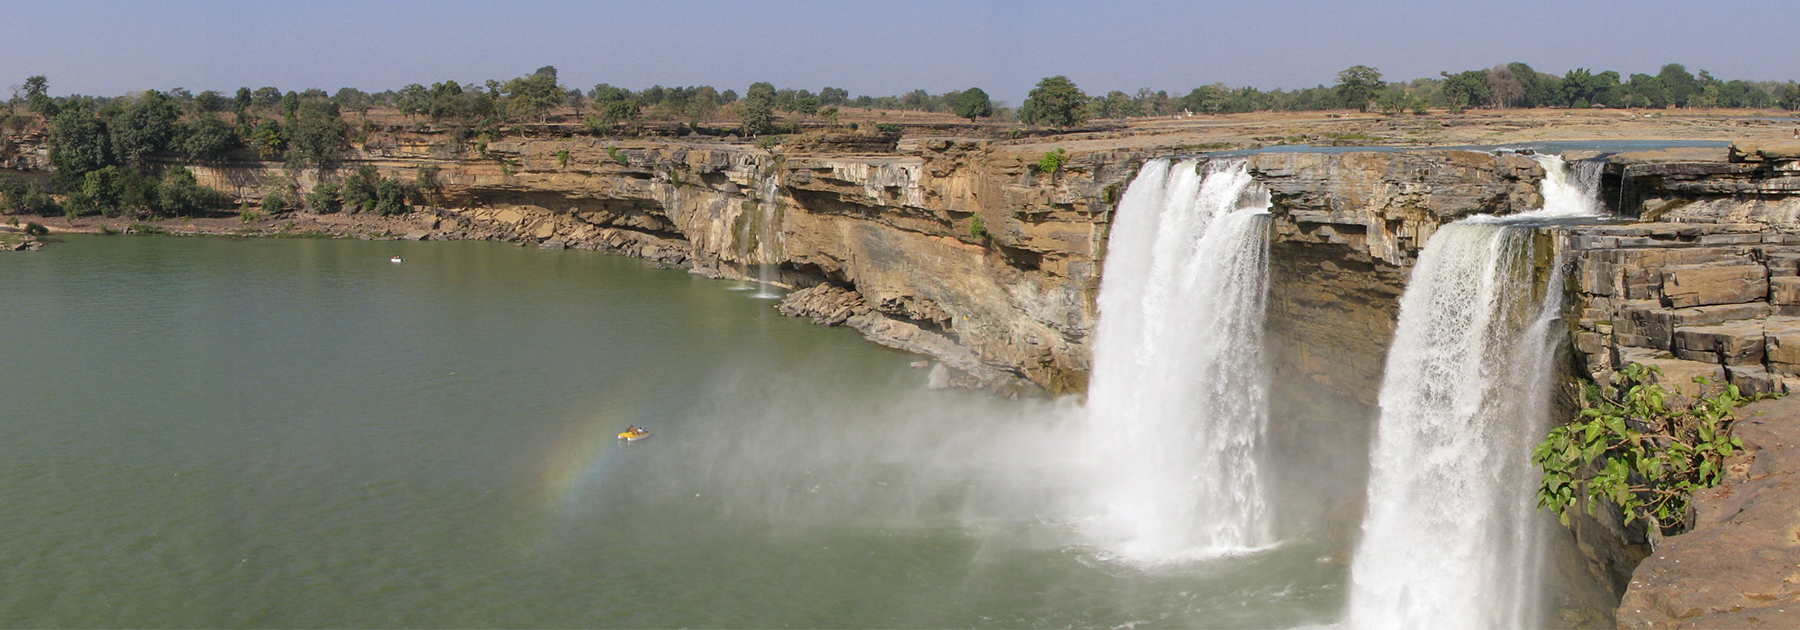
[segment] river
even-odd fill
[[[12,627],[489,627],[844,627],[1287,626],[1333,622],[1344,605],[1345,568],[1323,560],[1328,545],[1303,535],[1253,555],[1162,563],[1125,561],[1083,533],[1096,505],[1089,437],[1070,401],[1007,401],[976,392],[927,390],[916,356],[871,345],[855,333],[782,317],[744,286],[591,251],[541,251],[497,243],[69,236],[39,252],[1,255],[0,427],[0,625]],[[627,445],[613,436],[633,423],[651,428],[652,438]]]

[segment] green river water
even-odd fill
[[[929,391],[915,356],[874,346],[853,333],[782,317],[743,286],[590,251],[543,251],[500,244],[70,236],[40,251],[0,255],[0,568],[0,625],[11,627],[1275,627],[1333,622],[1343,605],[1344,568],[1319,560],[1325,545],[1302,538],[1251,556],[1144,566],[1119,562],[1085,536],[1080,411],[1070,402],[1000,400],[980,393]],[[652,438],[625,445],[613,437],[632,423],[652,428]]]

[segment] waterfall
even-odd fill
[[[778,177],[771,173],[757,176],[756,197],[754,204],[756,214],[750,217],[739,236],[740,253],[747,262],[753,257],[757,266],[757,291],[752,297],[767,299],[773,299],[783,297],[775,287],[775,264],[780,258],[780,200],[781,190]]]
[[[1551,216],[1593,216],[1601,214],[1600,179],[1605,162],[1601,160],[1585,160],[1570,164],[1558,155],[1537,154],[1531,157],[1544,168],[1545,177],[1540,186],[1541,193],[1545,200],[1543,210],[1534,215]]]
[[[1545,520],[1534,507],[1538,475],[1528,456],[1548,426],[1555,354],[1563,334],[1553,327],[1560,318],[1562,273],[1557,263],[1542,286],[1537,273],[1553,253],[1540,251],[1531,222],[1548,218],[1598,215],[1597,169],[1574,170],[1556,156],[1535,156],[1545,168],[1544,209],[1508,218],[1478,216],[1444,226],[1427,242],[1400,303],[1400,314],[1379,397],[1380,416],[1371,463],[1367,511],[1351,574],[1349,626],[1360,628],[1520,628],[1541,625],[1540,596]]]
[[[1243,161],[1157,160],[1147,163],[1120,200],[1110,240],[1098,302],[1100,318],[1095,335],[1093,376],[1087,408],[1105,473],[1097,493],[1107,515],[1102,535],[1118,554],[1135,561],[1156,562],[1239,552],[1269,545],[1274,541],[1259,460],[1267,424],[1268,371],[1262,351],[1268,286],[1268,192],[1252,179]]]

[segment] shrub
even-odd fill
[[[559,167],[567,168],[571,155],[570,151],[566,149],[560,149],[556,151],[556,157]]]
[[[617,147],[608,147],[607,151],[610,158],[620,165],[623,166],[629,166],[629,161],[627,157],[621,153]]]
[[[991,233],[987,229],[983,221],[979,215],[972,218],[969,229],[969,233],[972,237],[985,240],[991,237]]]
[[[1724,477],[1723,460],[1744,446],[1731,432],[1735,408],[1772,395],[1743,396],[1734,384],[1690,402],[1649,381],[1658,369],[1633,363],[1620,372],[1621,382],[1614,392],[1616,398],[1592,383],[1585,389],[1584,408],[1577,420],[1556,428],[1533,451],[1533,461],[1545,472],[1538,493],[1539,505],[1556,513],[1565,525],[1569,523],[1569,509],[1582,502],[1591,515],[1602,499],[1619,507],[1627,524],[1642,518],[1658,525],[1665,534],[1680,530],[1686,518],[1688,502],[1694,490],[1718,485]],[[1695,377],[1704,389],[1711,386],[1710,379]]]
[[[902,125],[895,123],[877,123],[876,127],[879,132],[886,133],[902,133],[904,128]]]
[[[1045,173],[1054,173],[1058,171],[1067,163],[1068,157],[1064,149],[1058,148],[1053,151],[1047,152],[1040,160],[1037,165],[1040,172]]]
[[[319,182],[306,196],[306,203],[313,212],[319,214],[329,214],[339,212],[342,208],[342,201],[339,196],[340,186],[337,182]]]
[[[27,222],[23,232],[29,236],[38,237],[44,236],[48,234],[48,229],[42,225],[35,222]]]
[[[272,215],[282,212],[288,203],[280,191],[274,191],[266,195],[262,200],[260,207],[263,215]],[[240,219],[247,222],[255,218],[244,218],[248,215],[241,215]]]

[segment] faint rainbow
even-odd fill
[[[543,501],[547,508],[558,511],[567,509],[595,485],[603,481],[612,455],[618,451],[617,435],[633,422],[629,419],[636,416],[636,405],[627,407],[614,407],[589,419],[572,423],[562,431],[543,459],[539,488]]]

